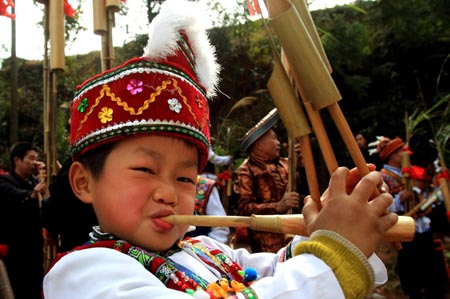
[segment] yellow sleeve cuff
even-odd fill
[[[358,248],[345,238],[334,232],[326,230],[318,230],[312,234],[309,241],[299,243],[294,249],[293,255],[299,255],[305,253],[312,254],[324,261],[333,271],[344,293],[346,299],[350,299],[363,298],[371,292],[374,287],[374,272],[367,259],[364,255]]]

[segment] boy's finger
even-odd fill
[[[368,201],[371,195],[371,193],[379,184],[380,186],[381,175],[377,172],[370,172],[365,176],[361,179],[355,187],[352,193],[354,193],[359,194],[359,198]],[[371,190],[371,192],[367,192],[367,190]]]
[[[346,186],[347,178],[349,171],[347,168],[343,167],[338,167],[332,174],[330,179],[329,188],[329,197],[335,196],[336,195],[340,195],[344,192],[346,192]]]
[[[398,221],[398,215],[394,213],[389,213],[388,215],[382,216],[379,222],[379,226],[382,233],[386,232],[389,229],[395,225]]]
[[[387,193],[382,193],[369,202],[369,203],[371,207],[378,216],[380,216],[385,215],[388,208],[392,203],[393,202],[393,198],[391,194]]]
[[[304,205],[302,211],[302,212],[306,226],[314,221],[317,216],[319,212],[318,206],[317,205],[310,195],[309,195],[305,197],[304,201]]]
[[[347,178],[347,184],[348,188],[352,188],[353,187],[358,183],[361,178],[361,176],[358,169],[356,168],[354,168],[350,170],[348,175]],[[370,172],[374,171],[376,168],[377,167],[373,164],[367,164],[369,171]]]

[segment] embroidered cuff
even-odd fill
[[[362,298],[368,294],[374,287],[374,272],[367,259],[359,249],[349,241],[335,232],[326,230],[318,230],[312,234],[310,240],[298,244],[294,249],[294,255],[299,255],[305,253],[310,253],[323,260],[333,271],[345,295],[346,299]]]

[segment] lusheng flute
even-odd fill
[[[302,214],[292,214],[288,215],[263,215],[241,216],[205,216],[183,215],[172,215],[161,218],[171,224],[179,224],[199,226],[214,226],[237,227],[248,227],[255,230],[305,236],[307,236],[306,228]],[[415,223],[412,217],[406,216],[399,216],[398,221],[394,226],[385,233],[383,240],[391,242],[407,242],[413,239],[415,231]]]
[[[437,190],[431,194],[428,198],[423,198],[422,196],[420,203],[416,205],[413,209],[406,214],[408,216],[415,216],[413,215],[419,212],[424,212],[428,207],[439,199],[440,190]]]

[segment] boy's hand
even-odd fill
[[[383,193],[370,200],[370,197],[376,187],[382,184],[382,180],[381,175],[377,172],[371,172],[360,180],[355,186],[353,191],[349,194],[347,192],[348,180],[352,180],[354,174],[350,172],[347,168],[340,167],[332,174],[326,198],[323,204],[322,210],[319,211],[316,203],[309,196],[305,198],[305,205],[302,212],[304,216],[306,226],[309,235],[313,232],[319,229],[324,229],[334,231],[347,239],[356,246],[368,257],[373,253],[385,232],[397,222],[398,217],[395,213],[387,214],[386,211],[393,200],[392,196],[388,193]]]

